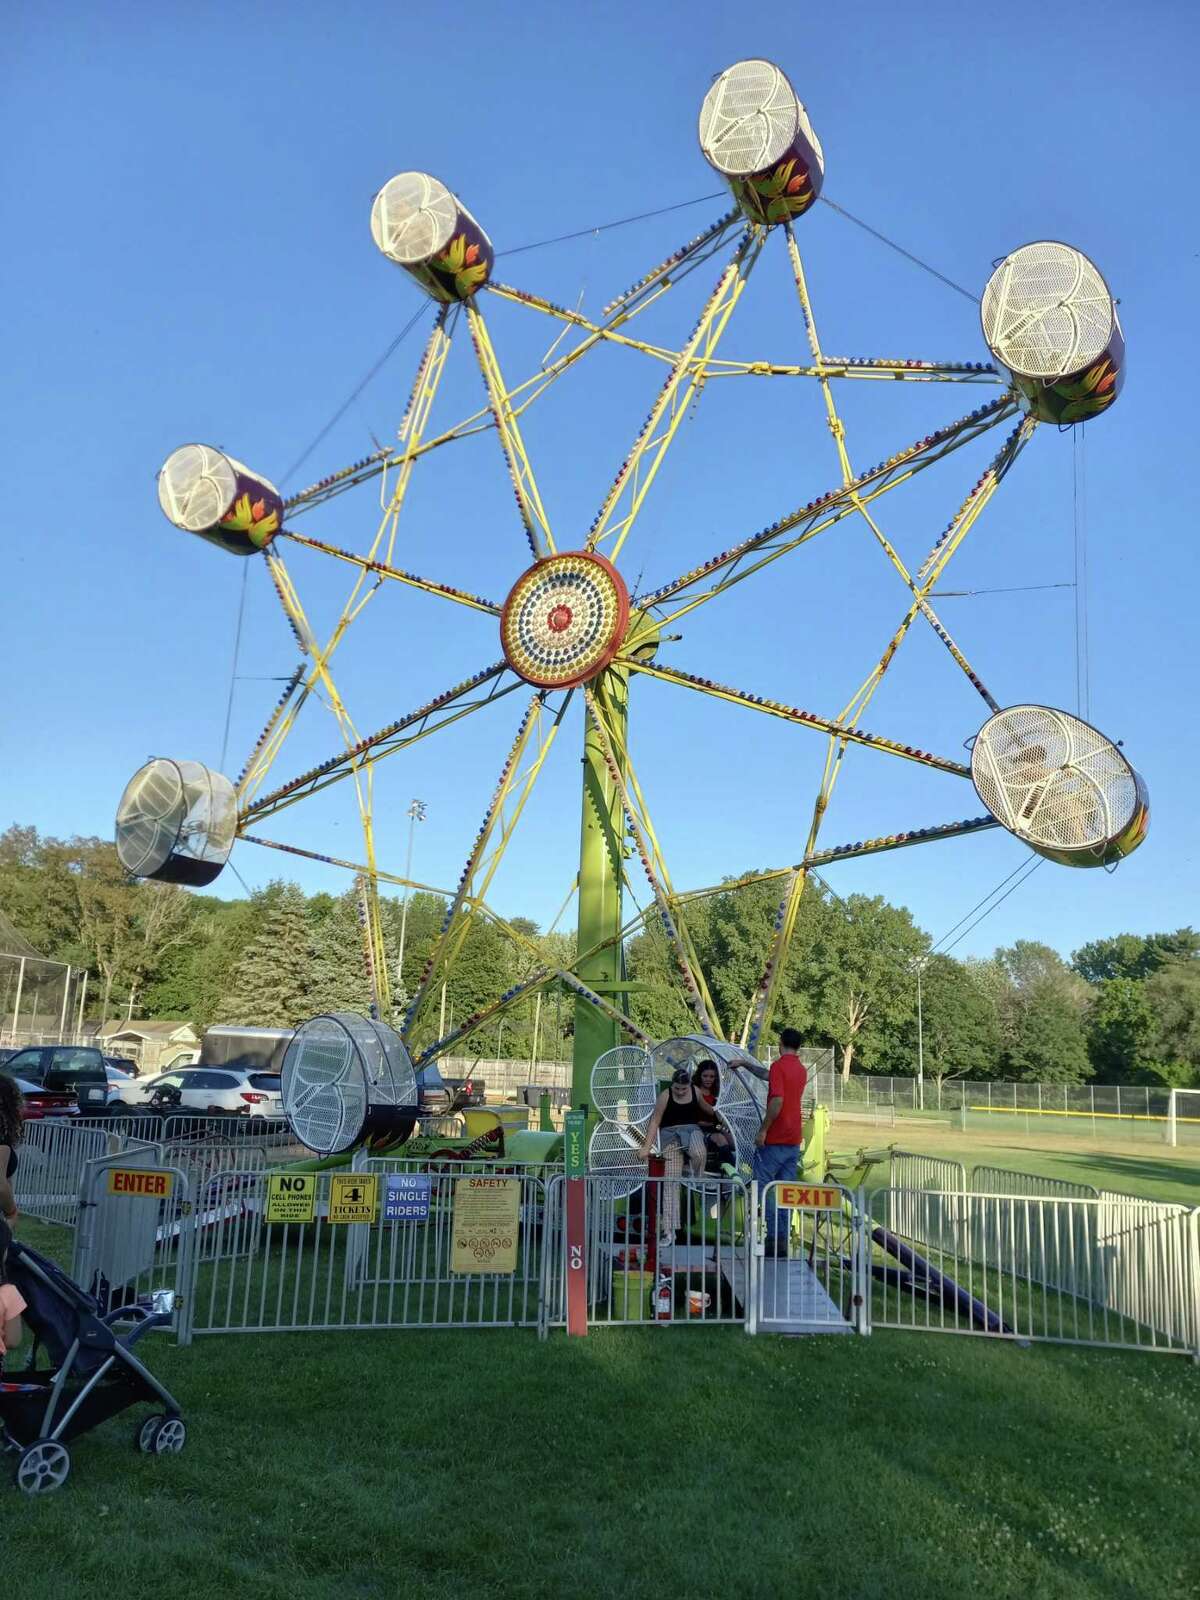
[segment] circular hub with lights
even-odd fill
[[[518,579],[505,603],[501,618],[501,644],[510,667],[529,683],[542,688],[573,688],[591,680],[613,660],[624,638],[629,619],[629,597],[623,578],[607,559],[592,552],[570,552],[541,559]]]

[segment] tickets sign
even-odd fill
[[[332,1224],[373,1223],[377,1220],[379,1209],[379,1174],[366,1175],[355,1173],[335,1173],[330,1175],[330,1193],[328,1221]]]
[[[316,1191],[316,1173],[277,1173],[269,1175],[268,1184],[266,1218],[267,1223],[308,1223],[314,1220]]]
[[[515,1273],[519,1238],[521,1179],[515,1178],[469,1177],[456,1181],[454,1199],[451,1271],[455,1273]]]
[[[816,1186],[791,1183],[784,1183],[777,1186],[775,1196],[778,1206],[782,1208],[796,1208],[826,1210],[839,1210],[842,1204],[842,1193],[838,1188],[831,1186]]]
[[[173,1191],[174,1176],[171,1172],[146,1168],[113,1168],[108,1171],[107,1193],[132,1197],[161,1199],[170,1197]]]

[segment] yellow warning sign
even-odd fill
[[[451,1269],[453,1273],[515,1273],[520,1220],[520,1200],[521,1180],[517,1178],[470,1177],[457,1180],[455,1185]]]
[[[316,1188],[316,1173],[273,1173],[268,1178],[266,1219],[267,1223],[308,1223],[314,1220]]]
[[[172,1172],[140,1168],[109,1168],[107,1190],[109,1194],[137,1197],[167,1198],[172,1194],[174,1178]]]
[[[373,1223],[377,1220],[379,1207],[379,1175],[335,1173],[330,1176],[330,1197],[328,1222],[333,1223]]]
[[[830,1210],[840,1209],[842,1202],[841,1190],[831,1186],[814,1186],[791,1183],[778,1185],[776,1192],[776,1203],[782,1208],[796,1208]]]

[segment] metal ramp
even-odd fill
[[[751,1292],[747,1285],[744,1267],[740,1259],[730,1264],[725,1274],[736,1298],[747,1312],[747,1320],[755,1331],[794,1335],[809,1334],[846,1334],[854,1331],[853,1323],[844,1315],[806,1258],[799,1256],[783,1259],[764,1256],[756,1260],[754,1304],[746,1305]]]

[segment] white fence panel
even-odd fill
[[[941,1245],[905,1239],[900,1229],[912,1203],[904,1191],[880,1190],[871,1197],[873,1326],[1000,1336],[1200,1355],[1200,1212],[1148,1201],[1063,1199],[953,1193],[944,1197],[946,1211],[957,1224]]]

